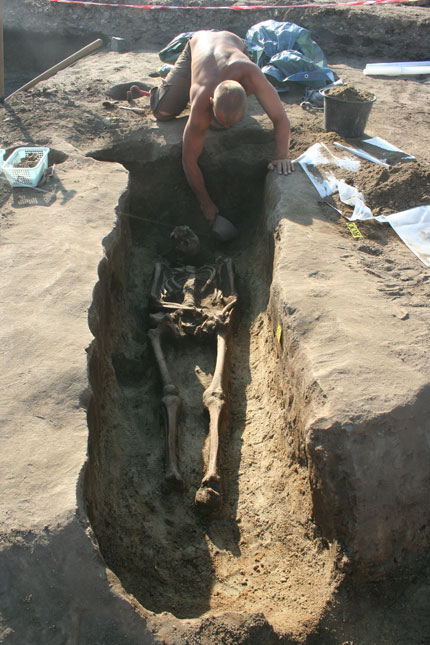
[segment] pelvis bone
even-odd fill
[[[223,386],[223,378],[231,318],[237,299],[234,282],[232,259],[224,259],[218,258],[215,265],[170,267],[161,263],[156,264],[151,292],[151,304],[153,312],[150,317],[154,326],[148,333],[163,382],[162,408],[167,438],[167,463],[166,478],[171,484],[182,485],[177,458],[177,426],[182,400],[178,389],[172,381],[163,351],[161,342],[165,332],[169,331],[177,339],[186,336],[201,338],[216,336],[217,354],[214,375],[210,385],[203,394],[203,403],[209,413],[209,458],[205,474],[195,497],[196,506],[204,512],[211,512],[221,505],[221,484],[218,468],[220,420],[225,404],[225,396]]]

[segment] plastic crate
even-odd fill
[[[40,181],[44,172],[48,166],[48,156],[50,149],[46,147],[23,147],[15,150],[3,164],[3,172],[12,187],[36,187]],[[36,154],[39,158],[37,164],[30,168],[19,168],[14,166],[30,154]]]

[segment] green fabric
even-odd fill
[[[159,52],[159,57],[163,62],[167,63],[174,64],[179,57],[186,45],[189,39],[193,36],[194,32],[184,32],[175,37],[168,45]]]

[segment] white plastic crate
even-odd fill
[[[3,164],[3,172],[12,187],[36,187],[40,181],[44,172],[48,166],[48,156],[50,149],[46,147],[23,147],[15,150]],[[15,167],[21,160],[33,153],[37,155],[39,159],[36,165],[30,168],[25,168]]]

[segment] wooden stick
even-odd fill
[[[102,46],[104,42],[100,39],[96,40],[55,65],[30,81],[15,91],[5,99],[8,100],[15,96],[18,92],[29,89],[41,81],[49,78],[56,74],[59,71],[67,67],[84,56],[94,51]]]
[[[4,55],[3,34],[3,0],[0,0],[0,103],[4,103]]]

